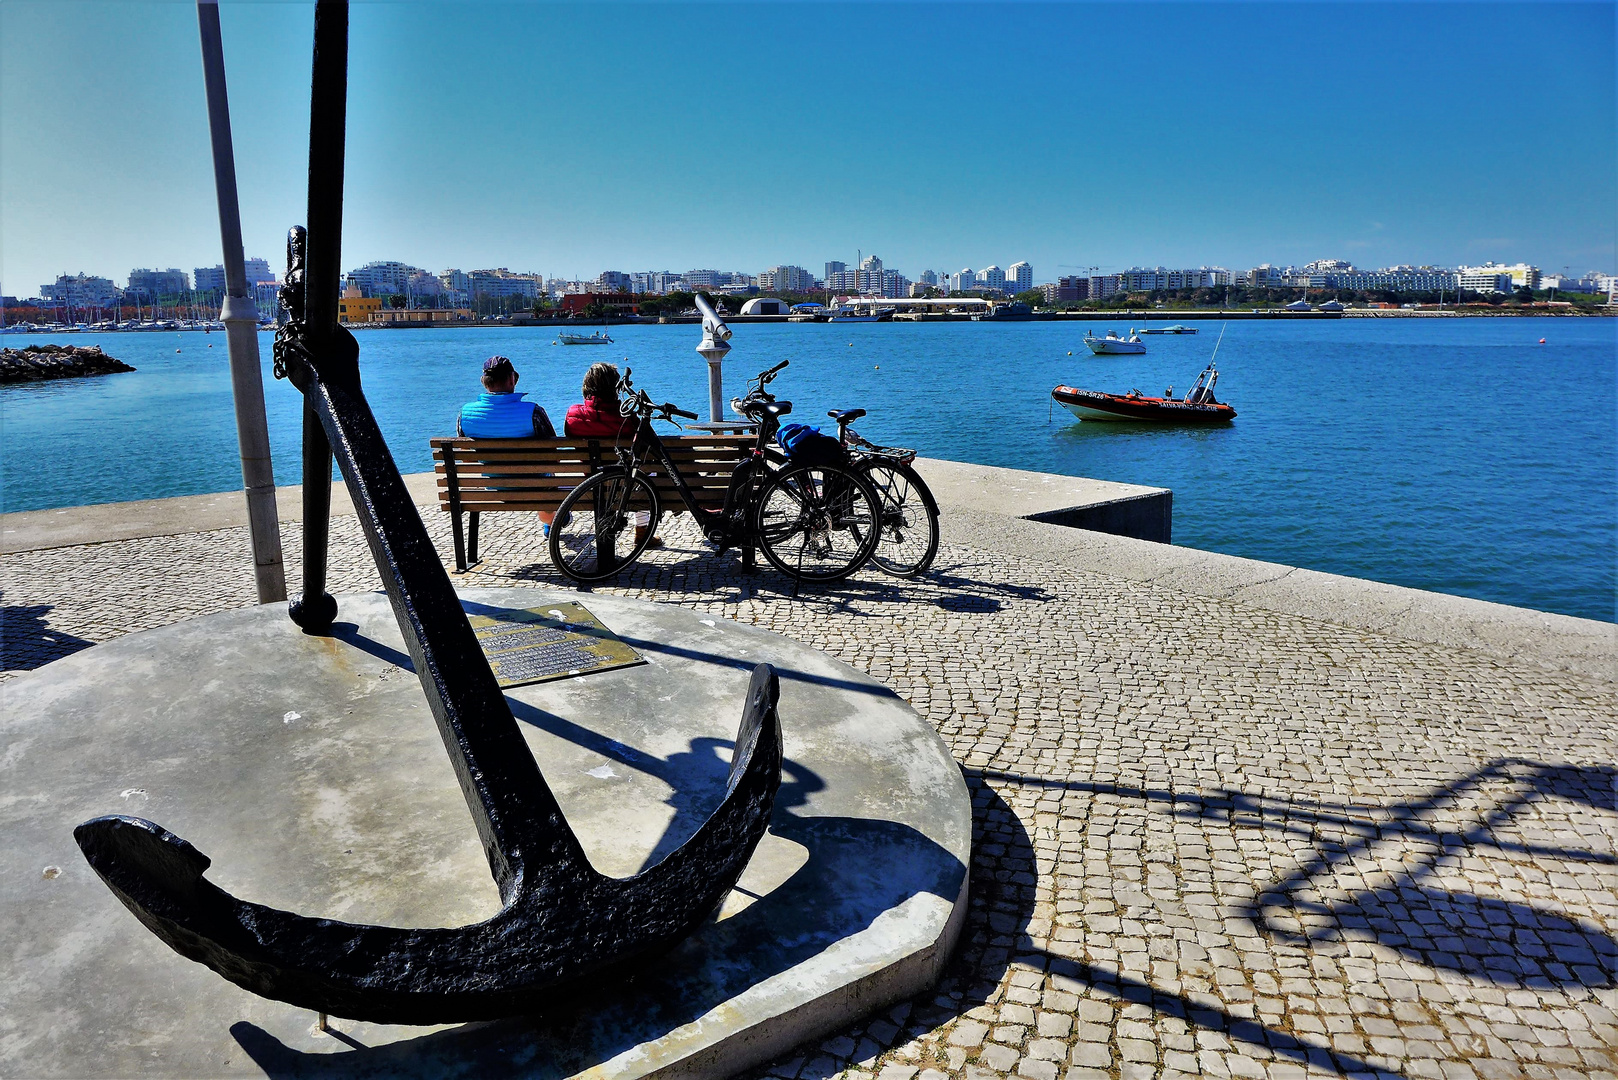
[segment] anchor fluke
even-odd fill
[[[493,1019],[540,1009],[583,976],[599,977],[675,944],[704,920],[733,887],[763,834],[780,780],[781,747],[777,677],[768,665],[758,665],[752,676],[724,800],[696,834],[656,865],[629,879],[606,878],[581,857],[523,867],[515,893],[499,914],[482,923],[460,928],[396,928],[312,918],[238,899],[205,879],[210,859],[185,840],[147,820],[123,816],[98,817],[79,825],[74,834],[91,866],[125,905],[169,947],[255,993],[333,1015],[384,1023],[436,1023]],[[571,836],[535,837],[540,851],[557,841],[570,848]]]

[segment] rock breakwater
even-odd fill
[[[10,383],[92,376],[135,371],[133,367],[103,353],[99,346],[83,347],[47,344],[27,346],[23,349],[0,349],[0,383]]]

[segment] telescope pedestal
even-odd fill
[[[720,801],[749,670],[761,660],[779,668],[786,763],[770,831],[716,918],[637,975],[544,1016],[446,1028],[392,1027],[331,1018],[331,1033],[317,1031],[315,1014],[250,994],[166,948],[116,900],[77,852],[72,827],[107,812],[151,818],[191,840],[214,860],[208,878],[245,899],[350,922],[453,926],[479,921],[498,911],[498,898],[461,793],[382,594],[342,596],[332,637],[302,635],[279,603],[192,620],[93,647],[10,682],[5,691],[0,828],[8,873],[0,884],[0,948],[10,960],[0,999],[0,1075],[354,1075],[566,1077],[593,1067],[597,1076],[636,1077],[677,1065],[712,1076],[748,1067],[930,984],[943,964],[964,920],[971,809],[957,766],[928,724],[882,685],[800,642],[671,606],[543,589],[472,589],[461,596],[473,613],[580,601],[648,663],[507,691],[530,747],[597,869],[628,877],[680,844]]]

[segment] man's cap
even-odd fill
[[[513,364],[510,359],[506,357],[497,355],[486,359],[483,365],[483,370],[485,374],[493,374],[502,368],[511,369]]]

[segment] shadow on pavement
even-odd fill
[[[45,618],[55,605],[19,605],[15,606],[0,606],[0,670],[28,671],[92,646],[93,642],[51,628]]]
[[[970,911],[960,946],[936,989],[892,1011],[895,1021],[868,1025],[864,1034],[885,1052],[938,1028],[983,1005],[994,1002],[1012,964],[1041,971],[1058,980],[1096,989],[1120,1002],[1145,1005],[1159,1016],[1177,1017],[1196,1028],[1220,1033],[1234,1041],[1266,1048],[1279,1060],[1338,1072],[1395,1077],[1400,1075],[1331,1049],[1326,1042],[1299,1037],[1157,988],[1118,972],[1045,950],[1028,935],[1037,905],[1038,873],[1033,844],[1023,823],[996,785],[1064,786],[1052,782],[962,768],[975,808]],[[801,1080],[835,1075],[831,1064],[819,1071],[812,1060]],[[813,1058],[821,1041],[798,1048],[798,1055]],[[895,1029],[885,1038],[876,1038],[878,1025]],[[772,1074],[773,1066],[751,1072],[754,1078]]]

